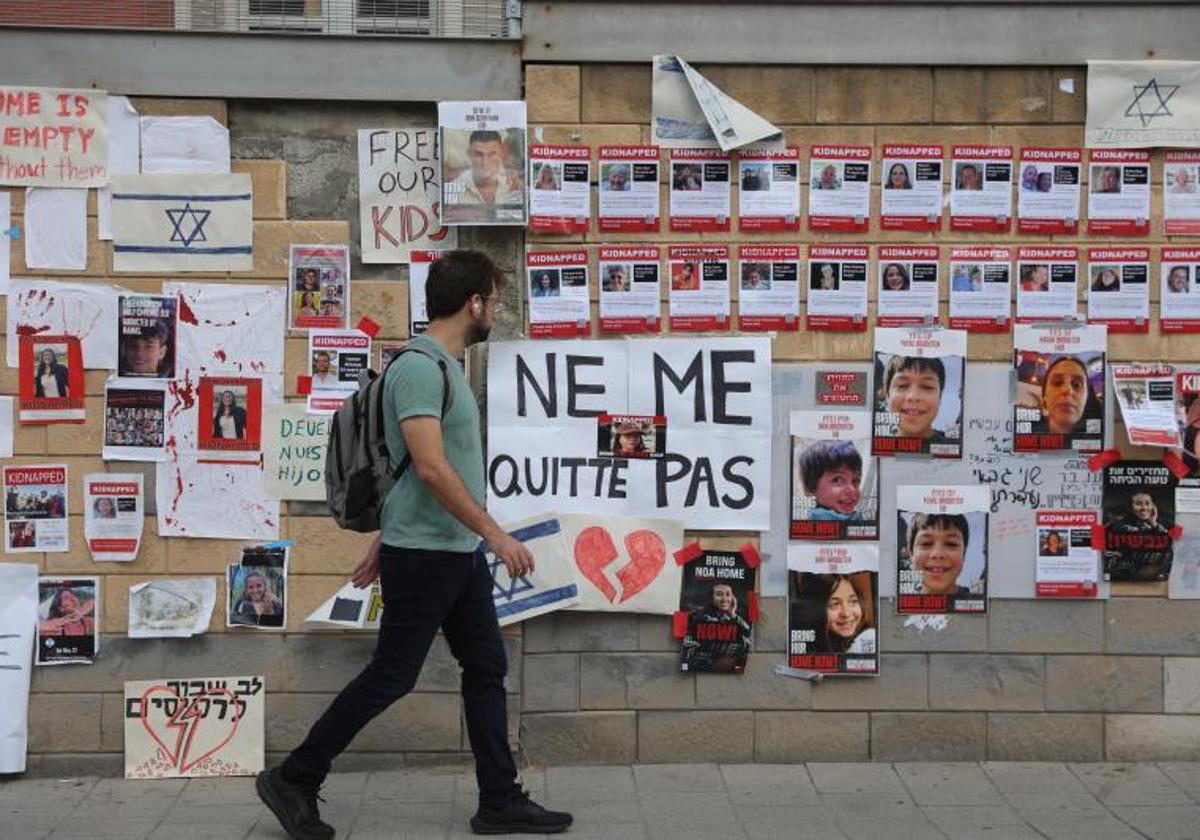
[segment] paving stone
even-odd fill
[[[828,794],[896,794],[907,798],[907,790],[892,766],[885,764],[830,762],[828,763],[811,763],[807,765],[815,788],[821,795]]]
[[[895,770],[918,806],[947,806],[952,805],[991,806],[1003,804],[1003,798],[982,769],[975,763],[896,763]]]
[[[634,765],[633,771],[636,782],[638,796],[644,798],[665,794],[725,791],[725,779],[718,765],[707,763],[686,764]]]
[[[1122,805],[1185,805],[1191,803],[1188,798],[1159,768],[1149,764],[1115,763],[1076,763],[1069,766],[1071,770],[1093,795],[1109,806]]]
[[[724,765],[720,768],[732,803],[741,806],[777,806],[790,805],[794,807],[803,804],[817,804],[819,800],[811,778],[805,766],[797,764],[764,764],[747,765]]]
[[[1188,806],[1114,806],[1112,810],[1114,815],[1145,836],[1157,840],[1191,840],[1197,836],[1198,822],[1200,818],[1200,809],[1194,805]]]
[[[1200,762],[1194,761],[1187,761],[1183,762],[1159,762],[1155,765],[1178,786],[1195,799],[1200,800]]]
[[[937,806],[921,808],[922,813],[947,836],[959,840],[1042,840],[1043,836],[1028,825],[1018,813],[1005,806]]]
[[[754,840],[776,840],[781,837],[811,837],[826,840],[845,840],[848,836],[839,828],[832,815],[820,807],[809,805],[800,810],[794,806],[754,804],[735,806],[735,812],[745,836]]]

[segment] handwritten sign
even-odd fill
[[[200,679],[169,679],[125,682],[124,690],[125,778],[132,779],[251,775],[264,768],[264,678],[257,676],[231,676]]]
[[[281,404],[267,404],[263,407],[264,423],[264,487],[266,494],[274,498],[294,500],[326,501],[326,490],[324,480],[326,448],[333,416],[309,415],[303,403]]]
[[[101,187],[108,182],[107,94],[102,91],[49,88],[0,87],[0,184],[16,186]]]
[[[412,249],[454,249],[458,236],[453,229],[443,226],[441,216],[441,170],[436,127],[423,128],[377,129],[360,129],[358,133],[359,201],[362,263],[408,263]]]

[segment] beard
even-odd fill
[[[486,342],[490,333],[490,327],[484,325],[481,319],[475,319],[472,323],[466,336],[466,346],[470,346],[479,343]]]

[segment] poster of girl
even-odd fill
[[[876,544],[792,544],[788,549],[789,604],[788,665],[793,668],[832,674],[878,675],[878,643],[877,634],[879,553]]]

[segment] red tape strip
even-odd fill
[[[1091,543],[1093,549],[1103,551],[1106,546],[1106,531],[1105,526],[1096,524],[1091,526]]]
[[[1096,454],[1087,460],[1087,465],[1089,470],[1094,472],[1101,470],[1110,464],[1120,459],[1120,452],[1115,449],[1108,449]]]
[[[372,338],[376,337],[380,330],[380,325],[370,318],[365,316],[356,324],[356,328]]]
[[[1173,540],[1179,540],[1183,533],[1183,528],[1181,524],[1177,524],[1172,528],[1170,529],[1169,533]]]
[[[673,638],[680,639],[684,638],[687,633],[688,613],[682,611],[678,611],[673,614],[672,632]]]
[[[1163,453],[1162,460],[1178,481],[1188,476],[1190,470],[1186,463],[1173,451],[1168,450]]]
[[[748,542],[739,549],[747,565],[751,568],[757,568],[761,562],[761,557],[757,549],[753,544]]]
[[[310,376],[301,375],[297,377],[296,386],[297,393],[302,396],[305,396],[310,394],[312,390],[312,377]]]
[[[748,621],[752,624],[757,624],[760,616],[760,606],[757,592],[751,591],[747,597],[747,615]]]
[[[698,541],[689,544],[674,552],[673,556],[676,563],[681,566],[686,564],[702,556],[703,550]]]

